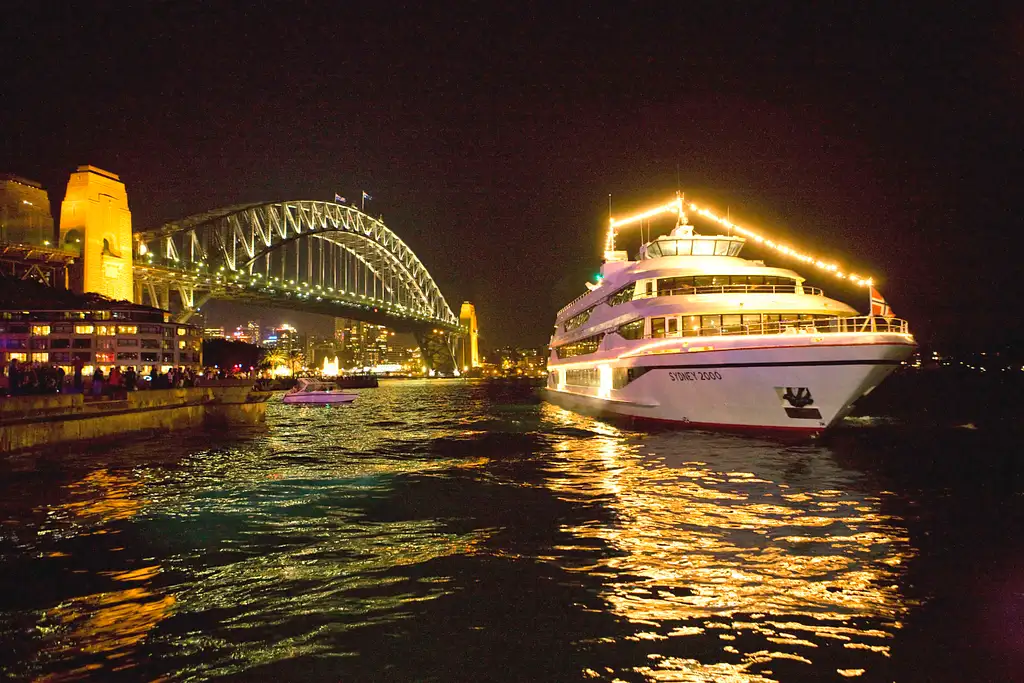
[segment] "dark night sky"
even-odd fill
[[[583,291],[583,281],[596,272],[610,192],[619,213],[669,199],[678,184],[694,198],[731,212],[734,219],[876,276],[896,313],[909,319],[923,341],[1013,339],[1023,335],[1017,265],[1024,110],[1024,5],[936,8],[944,3],[809,3],[797,9],[778,2],[559,4],[490,3],[434,4],[288,2],[258,9],[231,2],[6,3],[0,27],[0,169],[42,181],[58,208],[68,174],[78,164],[91,163],[119,173],[127,186],[136,229],[213,208],[248,201],[374,195],[369,207],[417,252],[456,311],[463,298],[476,302],[488,344],[544,344],[557,308]],[[863,308],[862,293],[819,279],[828,292]]]

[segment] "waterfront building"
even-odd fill
[[[82,365],[84,375],[90,375],[98,366],[106,375],[113,366],[133,367],[143,375],[155,368],[162,373],[175,366],[201,368],[201,330],[196,326],[171,322],[170,313],[159,309],[93,295],[81,296],[54,290],[35,283],[14,281],[2,277],[0,286],[0,361],[36,362],[62,367],[69,375],[77,363]]]
[[[203,330],[203,339],[208,340],[221,340],[226,338],[225,329],[222,325],[219,327],[205,327]]]
[[[12,174],[0,174],[0,242],[7,243],[29,244],[37,246],[50,247],[54,245],[54,221],[51,213],[50,202],[47,191],[38,183]]]

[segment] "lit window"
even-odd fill
[[[32,327],[32,335],[43,336],[50,334],[50,325],[36,325]]]
[[[75,334],[93,334],[95,331],[95,327],[92,325],[75,325]]]
[[[20,362],[26,361],[27,357],[26,353],[22,352],[10,352],[9,356],[11,360],[16,360]]]
[[[186,342],[183,340],[179,340],[178,344],[178,348],[181,349],[185,349],[186,347]]]
[[[116,327],[119,334],[137,334],[137,326],[131,325],[120,325]]]
[[[34,362],[44,362],[44,363],[49,361],[49,354],[45,352],[36,352],[31,354],[31,360]]]
[[[116,326],[110,325],[100,325],[96,327],[96,334],[104,336],[112,336],[116,334]]]
[[[187,332],[186,328],[179,327],[178,329],[177,327],[177,335],[180,336],[185,336]]]

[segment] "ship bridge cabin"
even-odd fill
[[[662,236],[642,246],[638,254],[637,260],[644,260],[672,256],[738,256],[745,243],[745,239],[741,237],[720,235],[710,236],[694,234],[692,226],[680,226],[673,230],[669,236]]]

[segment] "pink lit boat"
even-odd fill
[[[337,389],[334,383],[313,380],[302,378],[282,399],[283,403],[314,404],[326,404],[349,403],[355,400],[359,394],[353,393],[347,393]]]

